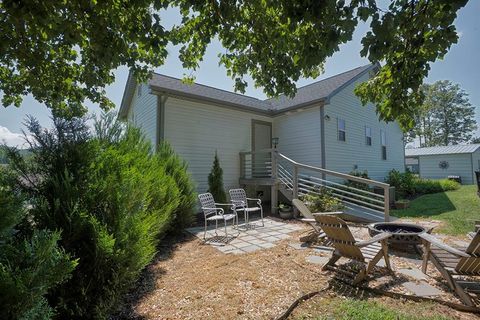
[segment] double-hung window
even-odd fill
[[[386,138],[386,134],[384,130],[381,130],[380,132],[381,138],[380,136],[381,144],[381,152],[382,160],[387,160],[387,149]]]
[[[365,142],[367,146],[371,146],[372,144],[372,129],[369,127],[365,127]]]
[[[337,125],[338,127],[338,140],[341,141],[346,141],[346,129],[345,120],[339,118],[338,121]]]

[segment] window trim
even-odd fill
[[[338,118],[337,119],[337,140],[342,142],[346,142],[346,121],[344,119]],[[340,129],[340,124],[343,120],[343,130]],[[340,132],[343,132],[343,140],[341,139],[340,138]]]
[[[380,132],[380,136],[381,154],[381,158],[382,160],[386,160],[388,159],[387,152],[386,132],[385,130],[381,129]]]
[[[371,127],[365,126],[365,133],[364,131],[365,137],[365,145],[367,146],[371,146],[373,145],[373,141],[372,132],[373,131]],[[369,128],[369,134],[368,136],[367,132]],[[369,140],[368,138],[370,138],[370,142]]]

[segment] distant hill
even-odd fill
[[[4,146],[0,146],[0,164],[8,164],[8,160],[6,156],[6,150]],[[27,157],[31,155],[31,151],[26,149],[23,149],[19,150],[19,152],[23,157]]]

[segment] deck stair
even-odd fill
[[[309,193],[318,193],[321,188],[325,188],[331,191],[332,195],[340,199],[345,207],[343,219],[366,222],[390,221],[389,210],[390,186],[385,183],[333,171],[297,162],[280,153],[273,149],[240,153],[241,176],[240,181],[241,185],[255,184],[272,185],[272,209],[274,209],[279,192],[288,199],[300,198]]]

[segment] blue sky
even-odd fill
[[[426,82],[433,82],[439,80],[450,80],[459,84],[470,96],[471,103],[477,107],[477,120],[480,126],[480,60],[478,56],[480,49],[480,1],[472,0],[460,11],[455,24],[460,35],[459,42],[453,46],[444,59],[436,62],[431,66],[431,70]],[[31,96],[27,96],[20,108],[10,107],[0,109],[0,141],[4,140],[11,144],[17,144],[21,142],[19,135],[23,127],[22,123],[27,114],[36,117],[45,127],[50,125],[49,112],[45,106],[35,101]],[[368,63],[368,59],[360,57],[361,39],[368,29],[368,25],[360,25],[355,32],[353,40],[341,47],[339,52],[327,60],[325,67],[325,73],[316,79],[303,79],[298,82],[297,86],[302,86],[326,77],[331,76]],[[217,53],[223,50],[218,41],[214,41],[210,46],[199,69],[193,73],[197,82],[226,90],[233,91],[233,81],[226,76],[225,69],[218,65]],[[181,78],[185,74],[190,74],[190,71],[184,70],[177,57],[178,47],[169,46],[169,54],[166,63],[155,71],[168,75]],[[107,88],[108,97],[119,107],[128,73],[127,69],[123,67],[115,71],[116,82]],[[167,26],[176,22],[179,14],[174,10],[168,10],[162,15]],[[254,88],[251,81],[245,94],[260,98],[266,98],[261,88]],[[99,107],[87,102],[90,112],[100,112]],[[480,131],[476,132],[480,135]]]

